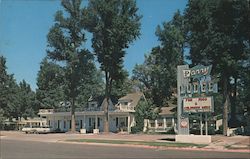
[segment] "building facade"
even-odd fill
[[[109,126],[110,132],[126,132],[130,133],[132,128],[135,124],[135,118],[134,114],[135,112],[135,108],[140,100],[145,100],[143,93],[139,92],[135,92],[137,93],[132,93],[125,96],[116,101],[111,98],[109,102],[110,103],[109,108]],[[76,119],[76,130],[79,131],[83,129],[87,132],[95,132],[95,130],[102,132],[104,128],[103,124],[104,122],[104,112],[103,108],[104,102],[104,97],[94,98],[91,97],[88,102],[88,106],[82,110],[75,111]],[[59,131],[66,132],[71,129],[71,111],[59,111],[52,109],[40,109],[38,114],[39,114],[41,118],[45,118],[47,120],[47,124],[55,131]],[[112,104],[116,102],[118,104]]]

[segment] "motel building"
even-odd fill
[[[110,132],[126,132],[130,133],[132,128],[135,124],[135,119],[134,115],[136,106],[140,100],[145,100],[143,93],[138,92],[136,93],[132,93],[125,96],[121,98],[117,101],[117,100],[111,98],[109,102],[110,103],[109,108],[109,126]],[[76,110],[75,114],[76,116],[76,130],[82,133],[96,133],[103,132],[104,128],[103,124],[104,116],[104,97],[98,97],[96,98],[90,97],[88,101],[88,107],[81,110]],[[68,132],[71,128],[71,111],[60,111],[52,109],[40,109],[38,114],[39,114],[41,118],[46,118],[48,125],[55,131]],[[112,103],[117,103],[115,105]]]
[[[109,131],[115,133],[122,132],[131,133],[131,127],[135,126],[136,122],[135,121],[135,107],[138,105],[139,101],[143,101],[146,100],[144,94],[140,92],[131,93],[117,100],[111,98],[109,104],[110,102],[109,109]],[[103,122],[104,118],[104,97],[95,97],[97,98],[90,97],[88,101],[87,107],[81,110],[76,110],[75,114],[76,116],[76,130],[82,133],[96,133],[103,132],[104,130]],[[51,127],[53,131],[60,132],[68,132],[71,128],[71,114],[70,110],[68,111],[60,111],[52,109],[40,109],[38,114],[42,118],[46,118],[47,125]],[[159,118],[153,121],[147,121],[150,123],[147,127],[152,130],[157,131],[167,131],[174,126],[173,118],[174,118],[173,112],[165,111],[173,108],[165,108],[160,114]]]

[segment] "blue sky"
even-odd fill
[[[3,55],[7,60],[8,73],[14,74],[15,79],[19,82],[24,79],[30,84],[33,90],[37,89],[36,82],[37,75],[40,63],[46,55],[46,49],[47,41],[46,37],[49,29],[53,24],[54,15],[57,10],[62,9],[59,0],[0,0],[0,55]],[[169,21],[178,8],[182,12],[187,5],[187,0],[137,0],[137,5],[139,9],[139,12],[143,17],[141,21],[141,37],[134,42],[127,51],[124,61],[125,68],[131,73],[136,63],[141,64],[144,60],[144,54],[150,53],[151,48],[159,44],[159,43],[155,34],[156,26],[161,24],[165,21]],[[88,40],[86,47],[91,49],[91,39]]]

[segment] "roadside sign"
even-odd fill
[[[214,111],[213,98],[214,97],[200,97],[196,98],[183,98],[183,111],[186,112],[193,113],[208,112],[212,112]]]
[[[212,65],[206,66],[200,65],[198,65],[192,68],[183,70],[183,77],[186,78],[199,78],[203,76],[209,75],[211,73]]]

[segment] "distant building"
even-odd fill
[[[150,120],[146,119],[144,121],[144,127],[143,131],[146,132],[146,131],[161,132],[167,132],[171,130],[175,131],[176,121],[177,121],[175,113],[177,108],[177,107],[172,105],[170,106],[166,106],[161,108],[158,118],[154,120]]]
[[[36,126],[43,126],[47,125],[47,123],[46,119],[37,117],[32,118],[28,117],[27,119],[23,118],[20,119],[20,117],[18,120],[14,118],[11,121],[7,119],[7,120],[4,121],[2,126],[1,126],[3,130],[20,130],[25,126],[29,127]]]

